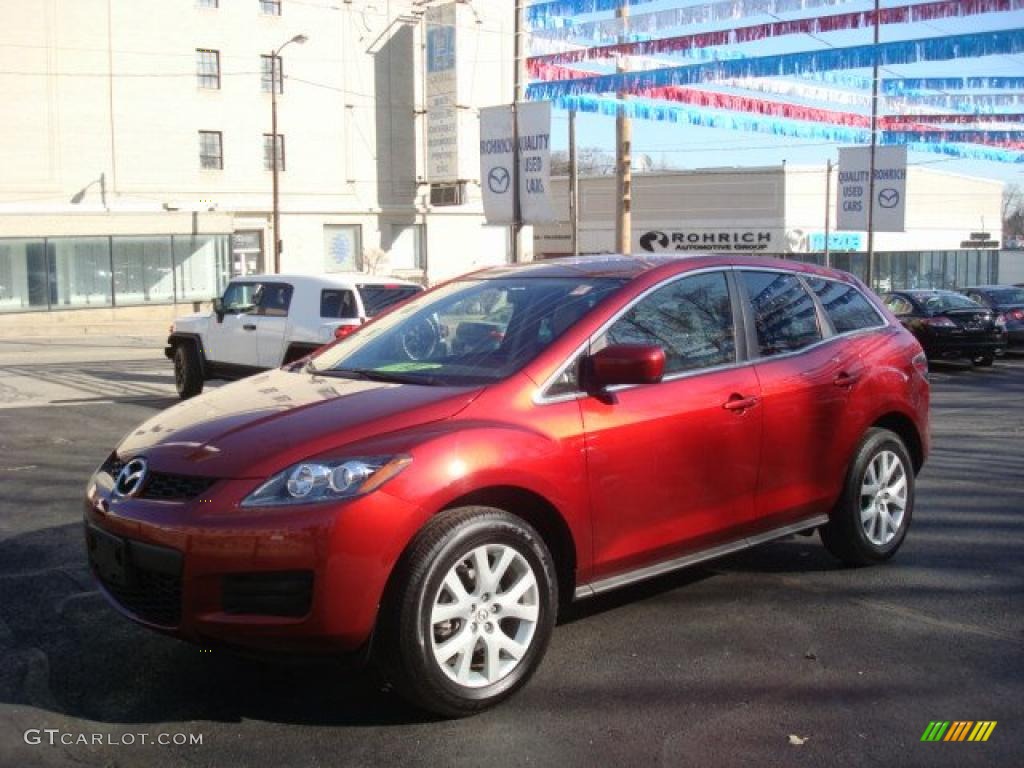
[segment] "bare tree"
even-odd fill
[[[1002,205],[1003,243],[1008,243],[1012,241],[1019,242],[1024,239],[1024,190],[1018,184],[1008,184],[1004,189]]]

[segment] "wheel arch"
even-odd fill
[[[203,345],[201,335],[194,333],[189,333],[175,332],[170,335],[167,342],[168,346],[173,350],[179,346],[189,344],[193,346],[199,357],[201,368],[205,377],[208,372],[208,365]]]
[[[892,411],[879,417],[872,423],[871,427],[888,429],[898,435],[903,441],[906,446],[912,460],[915,474],[919,473],[925,460],[923,441],[917,426],[911,418],[899,411]]]

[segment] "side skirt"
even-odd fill
[[[609,591],[720,557],[790,535],[818,527],[828,522],[828,515],[820,515],[803,521],[679,557],[581,585],[575,590],[574,599],[579,600],[598,595]]]

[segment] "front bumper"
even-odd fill
[[[199,498],[182,503],[113,496],[109,475],[99,472],[88,487],[84,513],[90,568],[106,598],[124,615],[151,628],[202,644],[220,644],[251,650],[334,654],[354,652],[366,647],[371,636],[382,596],[395,563],[421,521],[415,508],[381,491],[343,503],[281,509],[247,510],[236,505],[260,481],[222,480]]]

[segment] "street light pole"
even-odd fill
[[[277,66],[280,52],[291,43],[303,44],[309,39],[305,34],[299,34],[284,43],[271,53],[271,103],[272,175],[272,219],[273,239],[274,273],[281,274],[280,256],[282,247],[282,239],[280,235],[279,176],[278,148],[277,107],[278,71]]]

